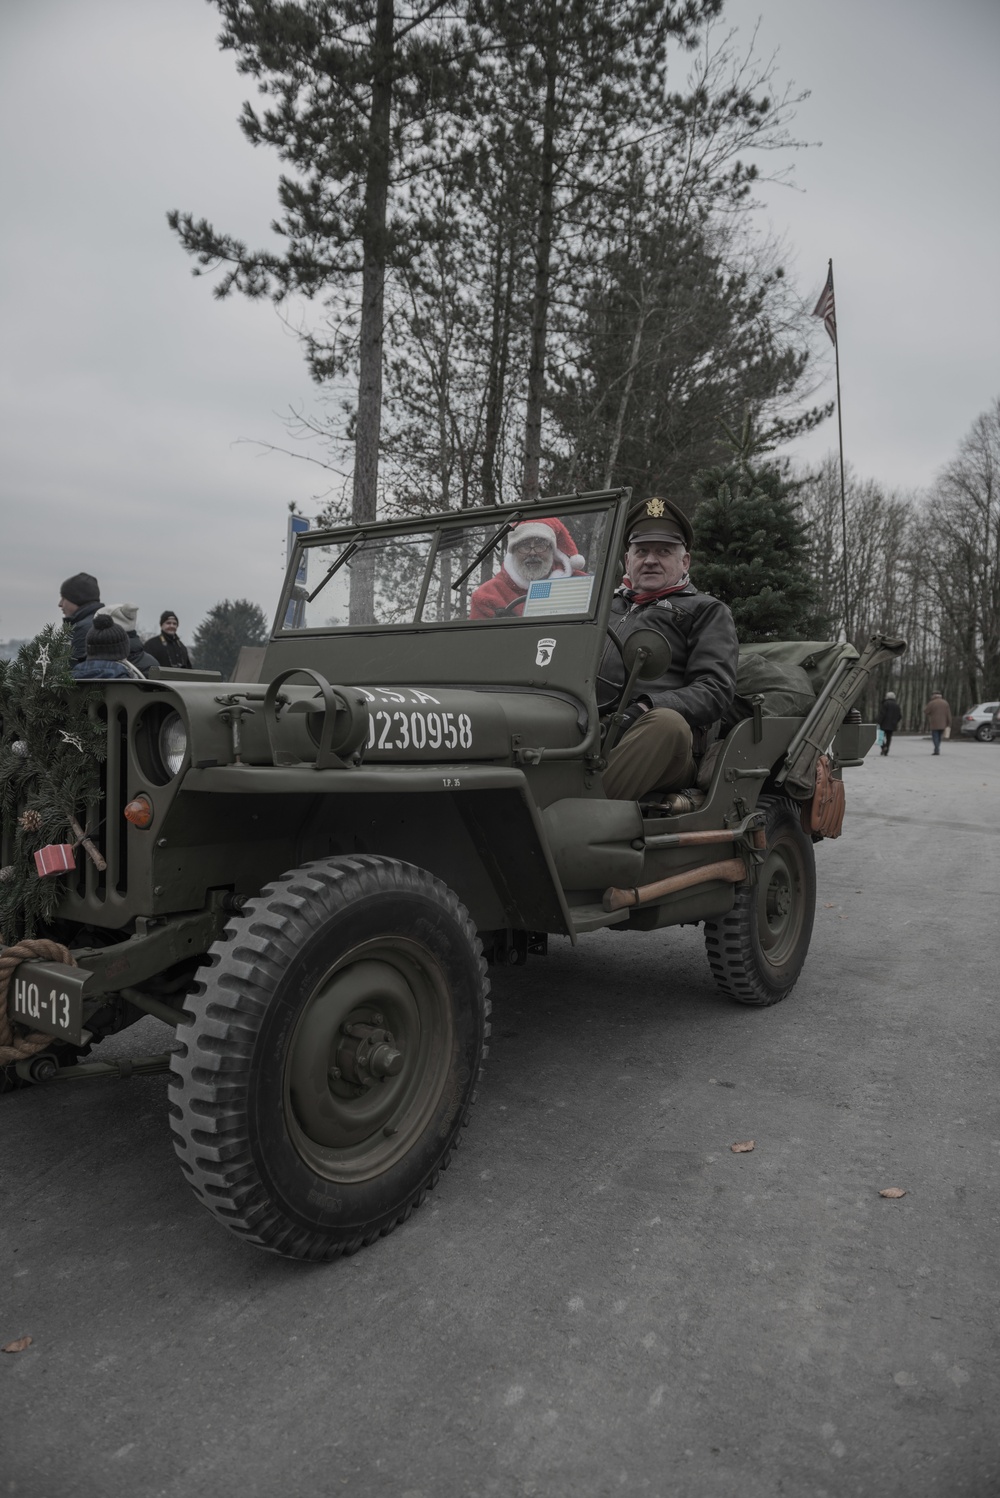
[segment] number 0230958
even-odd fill
[[[402,711],[378,710],[370,714],[369,748],[375,750],[427,750],[431,751],[471,749],[473,742],[473,726],[469,714],[418,710]]]

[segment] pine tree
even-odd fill
[[[735,462],[706,470],[697,483],[704,497],[694,512],[694,560],[691,574],[698,587],[719,597],[733,612],[739,638],[743,644],[775,639],[817,638],[825,633],[824,622],[817,617],[816,588],[808,569],[805,526],[794,496],[797,487],[774,462],[751,461],[762,446],[745,420]]]
[[[259,605],[247,599],[231,601],[227,599],[215,605],[199,625],[192,640],[195,663],[199,669],[220,671],[224,679],[229,679],[238,661],[240,650],[245,646],[264,645],[268,637],[267,619]]]
[[[167,221],[204,270],[226,267],[214,293],[221,299],[233,292],[280,302],[293,293],[326,297],[336,331],[332,341],[307,333],[304,340],[310,371],[319,382],[342,374],[354,363],[358,368],[352,519],[359,524],[375,519],[382,404],[386,272],[405,266],[419,247],[425,227],[408,194],[408,182],[434,167],[432,147],[438,119],[460,109],[477,50],[441,0],[215,0],[224,22],[219,45],[236,54],[239,71],[255,79],[259,91],[274,103],[260,112],[245,102],[239,125],[250,144],[274,147],[289,170],[279,178],[280,218],[272,224],[281,248],[257,251],[192,214],[171,210]],[[343,296],[361,287],[357,345],[343,331]],[[370,598],[351,598],[361,618],[370,604]]]
[[[621,173],[622,141],[631,133],[638,136],[651,129],[646,101],[664,92],[667,42],[693,47],[705,22],[719,13],[722,0],[635,0],[625,7],[616,0],[496,0],[479,0],[478,13],[485,33],[495,40],[504,80],[495,97],[496,106],[510,110],[508,150],[516,155],[518,174],[528,183],[528,237],[531,281],[524,428],[523,495],[529,502],[539,496],[543,414],[546,403],[546,367],[551,354],[551,311],[560,284],[569,274],[574,251],[609,210],[609,185]]]

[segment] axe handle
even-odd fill
[[[645,839],[645,848],[656,849],[726,843],[732,844],[740,836],[749,835],[755,848],[765,848],[767,839],[762,828],[756,828],[745,834],[736,830],[710,830],[694,831],[675,834],[653,834]]]
[[[688,888],[712,881],[741,882],[746,878],[746,869],[742,858],[732,858],[674,875],[644,886],[627,889],[611,887],[605,891],[602,903],[605,911],[612,912],[631,906],[638,906]]]

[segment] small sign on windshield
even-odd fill
[[[581,577],[551,578],[530,582],[522,617],[537,617],[586,611],[589,607],[594,580],[590,575]]]

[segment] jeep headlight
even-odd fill
[[[171,777],[176,776],[180,769],[188,746],[188,736],[185,724],[179,713],[174,711],[169,713],[164,719],[160,727],[158,739],[159,756],[165,769]]]

